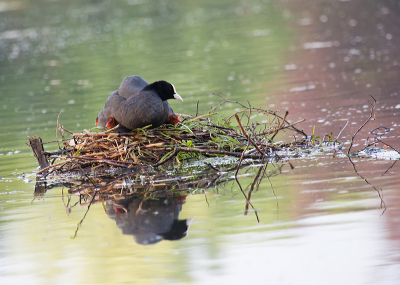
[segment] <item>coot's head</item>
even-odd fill
[[[107,129],[111,129],[117,126],[118,124],[118,123],[113,116],[110,116],[107,121],[106,123],[106,127]]]
[[[180,101],[184,101],[183,100],[180,95],[176,92],[174,85],[165,81],[157,81],[145,87],[144,89],[151,90],[155,91],[163,101],[170,99],[176,99]]]
[[[177,115],[173,113],[172,113],[170,114],[169,114],[167,119],[167,123],[174,125],[177,125],[180,121]]]

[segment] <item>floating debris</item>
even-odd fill
[[[384,160],[400,160],[400,154],[398,151],[379,147],[372,146],[363,149],[359,151],[352,154],[354,156],[373,158]]]

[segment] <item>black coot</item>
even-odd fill
[[[110,128],[120,123],[117,118],[122,119],[124,123],[128,121],[127,125],[139,125],[136,123],[131,123],[135,118],[133,114],[125,118],[121,115],[116,115],[119,111],[121,107],[120,104],[125,101],[122,99],[127,99],[134,95],[138,94],[142,89],[149,85],[146,80],[139,76],[129,76],[123,80],[118,90],[113,92],[109,97],[105,105],[105,108],[100,112],[96,121],[96,125]],[[170,123],[176,125],[179,121],[178,117],[176,116],[166,100],[162,102],[164,107],[159,110],[160,114],[158,116],[157,124]],[[131,100],[130,103],[139,102],[138,108],[143,107],[142,100]],[[129,131],[129,128],[118,128],[117,132],[124,132]],[[178,94],[178,99],[182,100]],[[131,103],[129,107],[134,107]],[[144,120],[135,120],[139,122]],[[143,97],[142,93],[139,97]],[[155,122],[154,117],[152,122]],[[150,108],[153,110],[156,108]],[[171,83],[172,88],[174,88]]]
[[[105,104],[105,110],[111,110],[111,114],[120,125],[128,129],[132,129],[141,128],[150,125],[155,128],[167,122],[169,113],[173,110],[166,104],[164,102],[169,99],[175,99],[183,101],[181,97],[177,94],[173,85],[165,81],[158,81],[148,85],[138,92],[126,99],[114,93],[110,95]]]

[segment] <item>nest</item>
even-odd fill
[[[275,152],[286,146],[304,146],[307,137],[302,130],[298,129],[294,126],[304,120],[291,124],[286,120],[288,112],[282,117],[275,112],[244,105],[238,102],[229,100],[219,95],[224,101],[205,113],[194,117],[183,115],[179,115],[182,121],[178,126],[153,129],[147,128],[137,129],[129,133],[112,133],[113,129],[101,132],[97,129],[80,133],[73,133],[57,123],[56,142],[60,150],[53,152],[36,151],[35,155],[38,159],[41,169],[38,174],[45,173],[46,175],[52,172],[61,173],[67,173],[104,168],[142,170],[145,174],[149,167],[155,168],[162,165],[179,164],[183,161],[208,157],[229,156],[238,158],[242,160],[247,158],[254,159],[263,159],[268,157],[277,156]],[[212,118],[217,108],[228,102],[239,104],[243,109],[227,117],[214,120]],[[289,130],[302,136],[304,140],[296,140],[287,144],[279,144],[273,143],[273,139],[281,130]],[[254,117],[258,118],[260,113],[267,119],[262,123],[254,121]],[[65,138],[69,133],[72,138]],[[63,139],[57,138],[59,133]],[[35,143],[31,142],[33,150]]]

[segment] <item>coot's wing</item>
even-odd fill
[[[127,100],[119,96],[113,97],[109,103],[116,109],[113,109],[113,115],[118,122],[123,126],[129,129],[141,128],[150,125],[157,127],[166,121],[168,113],[165,112],[163,103],[159,96],[153,92],[146,91],[142,91],[127,99]]]
[[[118,90],[119,92],[119,96],[121,96],[127,99],[141,90],[148,85],[149,85],[147,81],[142,78],[142,77],[136,75],[134,76],[130,76],[125,78],[122,82]]]

